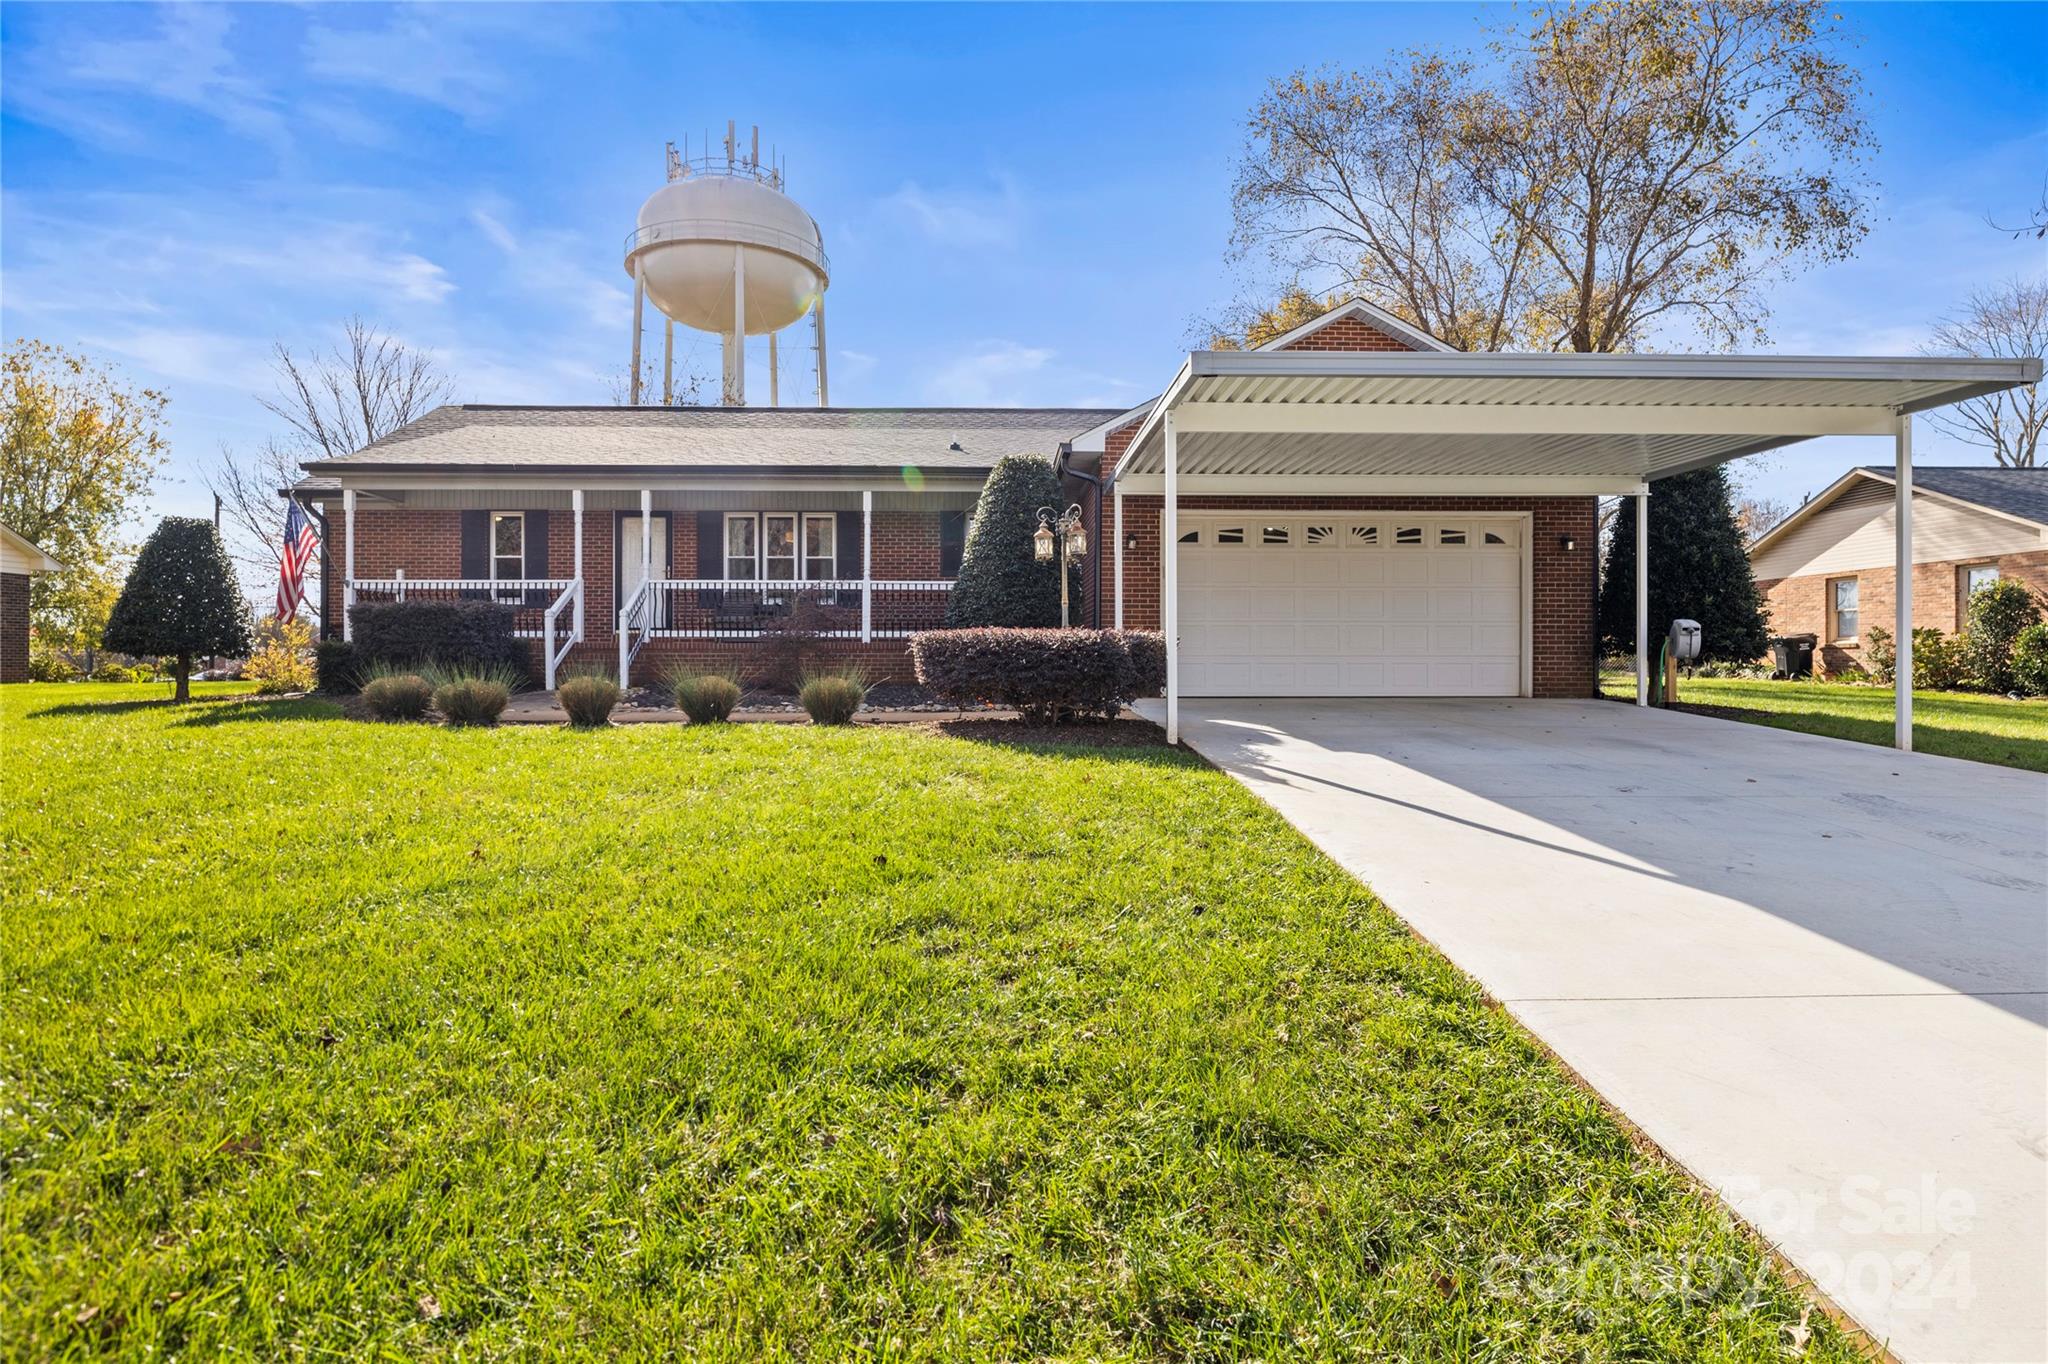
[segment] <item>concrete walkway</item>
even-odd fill
[[[1463,968],[1664,1150],[1721,1195],[1872,1334],[1906,1361],[2048,1360],[2048,776],[1608,702],[1200,701],[1182,705],[1185,741],[1264,798]]]

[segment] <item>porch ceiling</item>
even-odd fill
[[[1299,480],[1384,479],[1474,479],[1474,487],[1513,479],[1544,480],[1576,490],[1631,491],[1647,480],[1696,469],[1823,434],[1890,435],[1898,416],[2039,380],[2042,361],[1874,357],[1239,353],[1196,352],[1145,420],[1115,475],[1131,491],[1153,490],[1164,470],[1165,422],[1172,414],[1179,476],[1188,491]]]

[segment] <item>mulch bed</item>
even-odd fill
[[[1130,747],[1164,747],[1167,741],[1160,725],[1133,715],[1110,721],[1080,722],[1064,724],[1043,724],[1014,719],[967,719],[936,722],[928,726],[932,731],[950,737],[982,742],[1043,746],[1063,745],[1107,748]]]
[[[864,709],[872,711],[926,711],[941,713],[993,708],[960,705],[938,699],[924,687],[913,683],[883,682],[868,688]],[[738,709],[743,712],[799,713],[801,708],[793,691],[771,686],[748,686],[743,692]],[[664,687],[642,686],[629,691],[620,700],[620,709],[667,710],[674,707],[673,695]]]

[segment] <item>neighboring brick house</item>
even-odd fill
[[[29,681],[29,655],[30,633],[29,593],[31,574],[60,570],[62,564],[4,524],[0,524],[0,683]]]
[[[1854,468],[1757,541],[1749,556],[1767,605],[1773,634],[1814,634],[1822,667],[1832,669],[1862,663],[1870,626],[1893,629],[1895,609],[1895,482],[1890,465]],[[2048,596],[2048,470],[1915,465],[1913,472],[1912,550],[1914,626],[1954,633],[1965,623],[1970,592],[2000,578],[2018,579]]]

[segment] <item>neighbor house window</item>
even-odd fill
[[[1852,577],[1829,580],[1828,587],[1831,622],[1830,637],[1832,641],[1854,641],[1859,635],[1859,580]]]
[[[758,521],[752,513],[728,515],[725,522],[725,578],[730,579],[752,579],[758,577]]]
[[[1964,565],[1958,569],[1958,582],[1961,607],[1959,614],[1967,612],[1969,601],[1977,592],[1996,583],[2000,576],[1997,567],[1991,564]]]
[[[490,575],[493,581],[515,581],[523,579],[525,574],[525,548],[524,517],[522,513],[493,513],[491,519],[491,542]],[[519,593],[499,594],[501,600],[519,601]]]
[[[804,576],[807,580],[818,581],[834,579],[837,575],[836,537],[837,515],[828,514],[807,514],[803,521]]]

